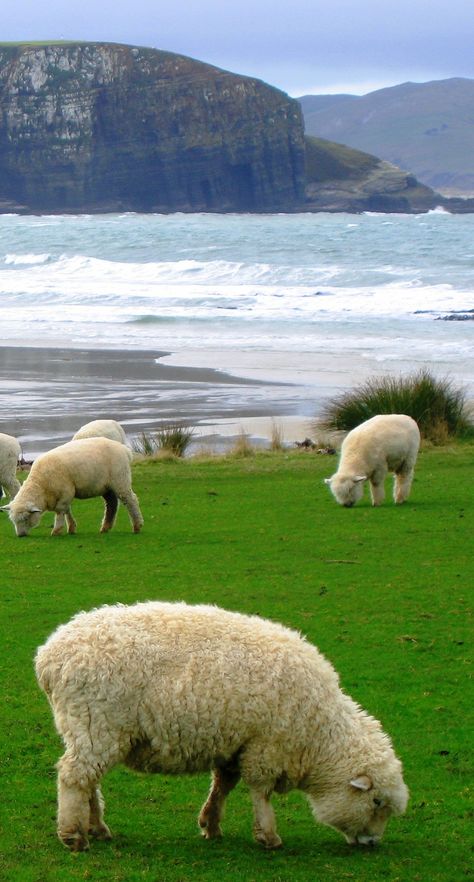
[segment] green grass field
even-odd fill
[[[142,534],[132,535],[126,512],[121,509],[114,532],[99,536],[102,500],[74,503],[78,535],[50,538],[51,514],[27,539],[18,539],[5,514],[0,521],[1,647],[1,739],[0,878],[13,882],[107,882],[212,882],[225,878],[245,882],[341,882],[348,879],[376,882],[455,882],[467,879],[472,868],[472,774],[473,688],[469,663],[472,659],[473,493],[473,443],[421,452],[410,501],[400,508],[393,505],[388,485],[386,505],[373,510],[367,497],[353,509],[339,508],[322,481],[335,470],[335,458],[300,452],[262,454],[248,458],[145,463],[134,466],[134,483],[146,521]],[[382,722],[403,762],[411,798],[406,816],[391,820],[381,846],[373,850],[351,849],[336,832],[315,824],[302,794],[273,798],[283,849],[267,853],[252,841],[250,801],[242,783],[229,797],[222,841],[208,843],[200,837],[195,818],[208,790],[208,776],[151,777],[116,768],[105,778],[106,818],[116,838],[110,843],[93,842],[89,854],[70,855],[55,837],[55,763],[62,752],[46,700],[36,685],[32,663],[35,650],[59,623],[65,622],[78,610],[115,602],[131,603],[145,598],[215,603],[231,609],[264,615],[304,632],[334,663],[346,691]]]

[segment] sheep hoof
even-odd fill
[[[198,823],[201,830],[202,836],[208,840],[222,837],[222,831],[220,826],[217,822],[212,823],[209,822],[209,818],[206,812],[204,810],[198,818]]]
[[[201,828],[201,832],[203,837],[208,840],[222,838],[222,831],[220,827],[212,828],[207,827],[200,824]]]
[[[111,832],[109,828],[104,824],[99,824],[101,825],[96,825],[89,828],[89,835],[93,837],[98,840],[107,841],[111,840],[113,837]]]
[[[262,845],[267,849],[276,849],[282,847],[282,841],[278,834],[266,834],[261,831],[255,833],[255,838],[258,843]]]
[[[70,851],[75,853],[89,850],[89,843],[86,835],[81,831],[77,831],[64,834],[59,833],[59,838]]]

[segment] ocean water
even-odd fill
[[[426,366],[461,383],[474,394],[474,321],[444,321],[444,317],[474,309],[474,217],[436,211],[421,215],[342,214],[246,215],[196,215],[0,216],[0,316],[2,345],[52,346],[164,351],[163,364],[217,368],[240,376],[298,386],[299,410],[311,412],[319,389],[333,391],[375,371],[394,373]]]

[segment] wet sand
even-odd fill
[[[169,354],[158,350],[119,350],[0,346],[0,431],[16,436],[21,442],[25,459],[33,458],[40,453],[68,440],[81,425],[95,418],[113,418],[121,422],[129,438],[167,423],[179,422],[196,428],[196,439],[211,441],[243,432],[260,437],[271,437],[273,424],[271,418],[285,417],[281,424],[284,438],[305,437],[307,419],[301,417],[301,431],[298,417],[301,407],[298,384],[239,377],[204,367],[190,368],[159,363],[158,359]]]

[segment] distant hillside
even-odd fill
[[[328,95],[304,96],[299,99],[303,109],[306,133],[341,143],[376,155],[416,175],[419,180],[438,191],[448,194],[474,194],[474,79],[453,78],[425,83],[408,83],[376,91],[364,96],[342,95]]]

